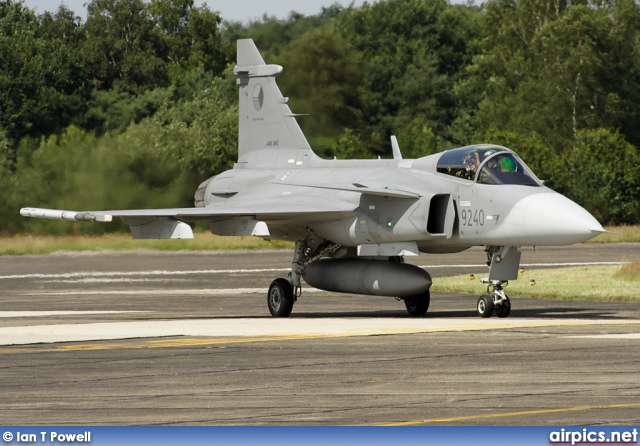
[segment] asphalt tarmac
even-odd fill
[[[5,425],[447,425],[640,425],[640,303],[550,301],[512,297],[512,313],[508,319],[480,319],[475,313],[476,296],[433,293],[429,313],[423,318],[409,318],[403,303],[390,298],[349,295],[306,290],[287,319],[271,318],[266,307],[266,288],[275,277],[285,277],[293,255],[290,251],[166,252],[139,251],[123,253],[74,253],[40,256],[0,257],[0,418]],[[572,264],[617,262],[640,259],[640,244],[587,244],[570,247],[526,249],[521,262],[529,269]],[[424,255],[410,262],[427,268],[434,278],[478,270],[485,260],[481,249],[473,249],[457,255]]]

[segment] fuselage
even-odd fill
[[[202,205],[233,204],[286,196],[303,200],[329,200],[351,204],[356,211],[323,219],[299,217],[268,222],[271,238],[294,241],[304,238],[310,229],[323,238],[346,247],[368,244],[415,241],[422,252],[455,252],[477,245],[520,246],[570,245],[590,239],[603,231],[599,223],[584,209],[567,198],[544,186],[512,151],[499,146],[477,145],[445,152],[413,160],[322,160],[309,151],[278,151],[275,157],[265,153],[264,163],[249,165],[238,163],[233,169],[211,178],[201,186]],[[456,157],[473,152],[490,152],[493,146],[501,153],[492,152],[471,169],[461,164],[456,171]],[[493,180],[485,175],[497,160],[509,156],[516,165],[510,167],[514,172],[497,172]]]

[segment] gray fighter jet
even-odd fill
[[[413,160],[402,158],[396,140],[392,138],[394,160],[324,160],[313,152],[275,81],[283,67],[265,63],[252,39],[237,41],[237,65],[234,71],[239,89],[239,134],[238,159],[234,168],[205,180],[195,193],[195,208],[186,208],[76,212],[23,207],[22,216],[88,221],[108,221],[117,216],[129,224],[134,238],[193,238],[192,228],[186,222],[207,222],[212,233],[225,236],[247,235],[296,242],[289,278],[276,278],[269,287],[267,298],[268,308],[274,317],[287,317],[301,292],[303,278],[310,286],[334,292],[396,297],[404,301],[408,312],[416,316],[424,315],[429,308],[431,279],[427,271],[403,262],[404,256],[416,256],[420,253],[457,253],[473,246],[484,246],[490,270],[486,282],[489,293],[477,301],[477,313],[483,317],[510,315],[511,304],[503,289],[507,281],[517,279],[521,254],[518,247],[568,245],[589,240],[605,230],[583,207],[544,186],[513,150],[496,145],[482,144],[463,147]]]

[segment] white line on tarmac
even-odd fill
[[[155,289],[147,290],[118,290],[102,291],[98,290],[92,291],[39,292],[24,293],[18,294],[22,296],[57,296],[80,295],[197,295],[209,295],[250,294],[263,293],[266,295],[268,288],[233,288],[231,289],[165,289],[159,290]],[[323,292],[325,291],[309,287],[305,287],[305,292]]]
[[[565,338],[572,338],[595,339],[640,339],[640,333],[628,333],[626,334],[615,334],[593,335],[589,335],[569,336],[565,336]]]
[[[552,267],[575,266],[611,266],[620,265],[625,262],[565,262],[563,263],[535,263],[521,264],[520,267]],[[468,268],[487,267],[487,264],[459,264],[455,265],[422,265],[419,267],[425,269],[440,268],[455,267],[464,268]]]
[[[629,262],[567,262],[563,263],[539,263],[521,264],[521,266],[526,267],[536,266],[537,267],[549,267],[572,266],[588,266],[611,265],[609,266],[621,265]]]
[[[225,338],[268,337],[340,337],[466,331],[561,326],[618,325],[640,324],[640,320],[591,320],[569,319],[548,320],[524,319],[446,319],[378,318],[374,319],[356,318],[326,318],[315,320],[304,319],[264,318],[249,318],[247,319],[228,319],[149,321],[132,321],[80,324],[41,325],[0,328],[0,345],[93,341],[138,338],[154,338],[172,336],[183,336]]]
[[[141,276],[173,276],[186,275],[209,274],[224,274],[245,273],[268,272],[274,272],[289,271],[289,268],[270,268],[266,269],[252,269],[206,270],[193,270],[177,271],[163,270],[141,271],[131,271],[91,272],[80,272],[52,274],[41,274],[37,273],[14,275],[0,276],[0,279],[53,279],[60,278],[65,279],[74,278],[97,277],[118,277]]]
[[[157,283],[162,279],[156,278],[83,278],[81,279],[60,279],[42,280],[41,283],[72,284],[101,283]],[[191,280],[186,278],[182,279],[176,279],[172,279],[172,283],[181,282],[188,282]]]
[[[64,279],[85,278],[108,277],[160,276],[174,276],[187,275],[210,274],[237,274],[271,272],[285,272],[290,271],[290,268],[265,268],[261,269],[238,269],[216,270],[193,270],[173,271],[167,270],[133,271],[89,272],[81,272],[50,274],[42,274],[38,273],[11,275],[0,276],[0,280],[17,279]],[[538,263],[522,264],[523,267],[546,267],[579,266],[616,265],[620,265],[624,262],[568,262],[566,263]],[[422,265],[418,267],[425,269],[446,268],[477,268],[486,267],[486,264],[457,264],[451,265],[442,264],[438,265]]]
[[[148,311],[0,311],[0,318],[10,318],[33,317],[51,316],[82,315],[93,315],[135,313],[145,313]]]

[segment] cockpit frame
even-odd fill
[[[437,172],[481,184],[496,185],[519,185],[535,187],[541,187],[542,183],[514,151],[502,146],[486,144],[481,144],[454,149],[444,152],[437,162]]]

